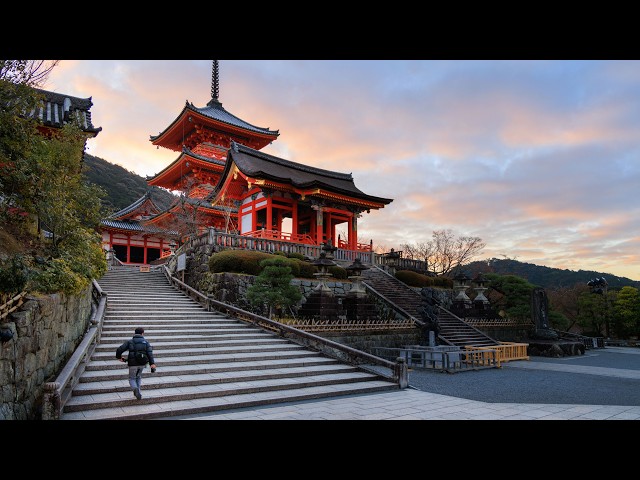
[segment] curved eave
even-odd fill
[[[198,166],[207,169],[214,173],[219,174],[224,168],[224,162],[212,159],[207,159],[192,153],[182,152],[172,163],[156,175],[146,178],[148,184],[163,187],[171,185],[178,179],[191,172],[194,166]],[[192,164],[188,167],[184,166],[188,160]]]
[[[150,140],[153,145],[160,146],[173,150],[179,151],[182,147],[182,140],[191,134],[195,129],[195,125],[198,121],[211,128],[239,136],[256,140],[260,139],[263,147],[275,140],[279,135],[279,131],[260,132],[247,129],[219,120],[203,114],[187,102],[181,113],[176,118],[166,129],[155,136],[150,136]],[[193,118],[189,122],[189,116]]]
[[[321,185],[307,185],[299,186],[290,184],[257,179],[253,182],[256,186],[260,186],[287,191],[301,195],[301,197],[311,197],[311,196],[324,198],[344,203],[356,205],[368,209],[380,209],[394,200],[364,195],[364,197],[355,196],[350,192],[341,192],[335,189],[328,189]]]
[[[167,230],[153,226],[150,229],[145,223],[144,225],[137,222],[125,223],[127,222],[119,222],[115,223],[113,222],[105,223],[104,219],[100,224],[101,229],[114,232],[118,232],[130,234],[133,233],[143,235],[174,235],[178,232]]]

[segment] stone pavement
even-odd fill
[[[227,411],[184,417],[190,420],[640,420],[640,405],[631,406],[566,404],[514,403],[491,403],[426,392],[409,388],[403,390],[362,395],[351,395],[327,400],[309,401]],[[543,369],[570,372],[579,375],[602,375],[611,377],[640,379],[639,370],[538,362],[518,361],[509,363],[510,367]],[[625,349],[624,353],[640,354],[640,350]],[[473,375],[472,371],[457,375]],[[607,351],[617,351],[608,347]]]

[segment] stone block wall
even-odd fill
[[[77,297],[59,294],[41,296],[27,296],[25,302],[19,311],[12,313],[0,326],[12,332],[13,338],[4,343],[0,343],[0,420],[40,420],[44,384],[55,379],[82,339],[90,325],[91,311],[91,285]]]

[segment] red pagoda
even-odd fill
[[[115,248],[117,258],[126,263],[146,263],[171,251],[167,248],[172,238],[182,242],[188,236],[200,233],[211,227],[228,233],[315,245],[330,242],[340,248],[351,250],[371,250],[371,243],[359,244],[357,234],[357,219],[364,212],[382,208],[393,200],[367,195],[355,186],[352,175],[321,169],[280,158],[259,151],[279,137],[279,131],[253,125],[228,112],[219,100],[218,61],[213,61],[211,99],[204,107],[197,107],[188,101],[178,116],[165,130],[150,138],[151,144],[179,152],[178,157],[157,175],[146,178],[149,185],[182,192],[181,198],[165,211],[159,212],[147,196],[102,222],[105,249]],[[338,225],[346,232],[345,238],[336,238]],[[142,249],[135,255],[131,255],[131,246]]]

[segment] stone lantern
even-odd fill
[[[375,303],[370,302],[362,283],[362,271],[370,268],[361,263],[359,256],[346,269],[349,274],[348,278],[352,281],[352,285],[343,302],[346,312],[347,319],[351,321],[365,321],[376,318],[377,315]]]
[[[392,248],[389,253],[387,253],[385,257],[387,261],[387,265],[389,268],[389,272],[393,275],[395,275],[397,263],[400,257],[400,253],[397,252]]]
[[[482,273],[478,273],[472,281],[474,286],[474,290],[476,291],[476,295],[473,302],[476,308],[481,310],[486,309],[490,302],[484,294],[487,289],[486,285],[487,281]]]
[[[471,299],[467,296],[466,291],[469,286],[470,278],[465,274],[461,270],[453,278],[453,288],[457,293],[453,300],[454,307],[462,309],[469,308],[471,305]]]
[[[366,295],[366,293],[362,285],[362,276],[361,274],[363,270],[369,269],[370,268],[361,263],[360,257],[357,257],[352,264],[345,268],[349,274],[348,278],[352,281],[352,285],[349,294],[357,297],[362,297]]]

